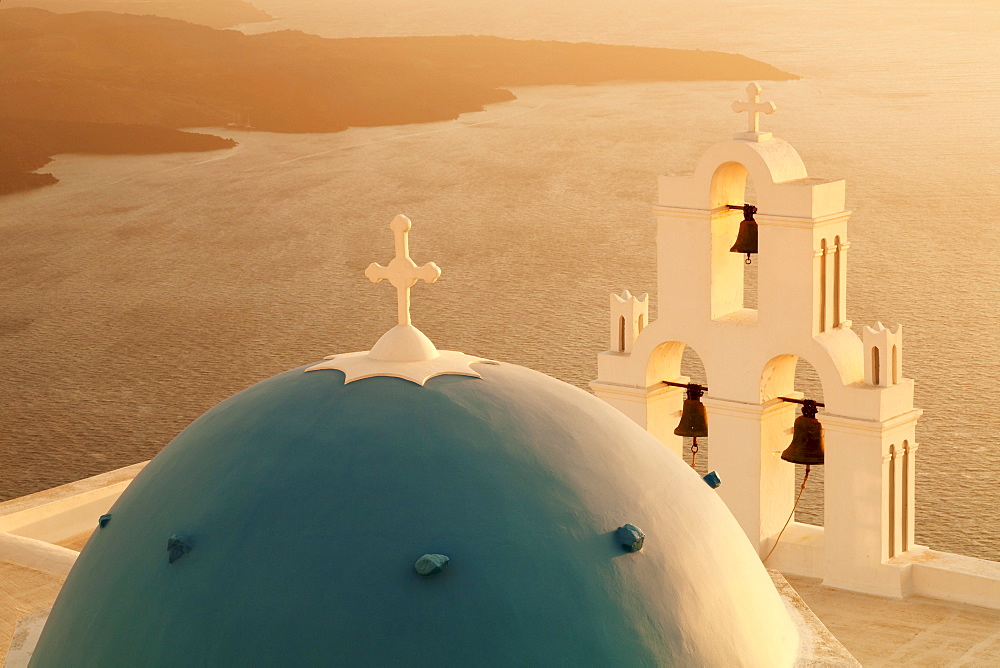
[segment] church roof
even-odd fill
[[[795,631],[762,565],[722,501],[691,469],[618,411],[577,388],[513,364],[477,365],[481,376],[442,375],[421,384],[383,375],[346,384],[343,371],[297,369],[268,379],[219,404],[189,426],[152,461],[120,498],[82,552],[53,609],[36,650],[34,665],[164,665],[181,661],[208,665],[421,664],[566,664],[791,665],[798,647]],[[413,566],[423,555],[445,555],[448,567],[436,575],[420,576]],[[629,523],[646,535],[639,552],[627,552],[615,530]]]

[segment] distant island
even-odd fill
[[[6,92],[0,120],[0,194],[54,182],[52,175],[32,174],[54,154],[68,152],[163,152],[218,149],[233,143],[216,137],[178,132],[178,128],[242,126],[272,132],[337,132],[352,126],[376,126],[448,120],[515,97],[506,87],[558,84],[592,84],[611,81],[786,80],[799,77],[747,57],[717,52],[503,39],[477,36],[328,39],[293,31],[248,35],[161,17],[102,12],[59,14],[33,8],[0,9],[0,88]]]
[[[235,146],[235,141],[211,135],[179,131],[171,128],[137,125],[45,120],[30,120],[0,117],[0,194],[57,183],[57,179],[51,174],[33,172],[48,163],[53,155],[60,153],[110,154],[148,154],[218,150]]]
[[[275,20],[273,16],[244,0],[6,0],[3,7],[26,7],[46,10],[58,13],[67,13],[89,11],[103,11],[139,15],[151,15],[176,19],[217,28],[227,28],[240,24],[264,22]]]

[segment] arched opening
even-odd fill
[[[824,466],[812,466],[807,487],[796,510],[795,521],[802,523],[822,526],[824,522]],[[825,402],[821,379],[814,366],[805,359],[798,358],[795,366],[794,381],[794,390],[802,393],[806,399],[812,399],[821,403]],[[805,466],[795,464],[795,489],[798,490],[805,474]],[[817,416],[822,424],[824,409],[821,408]],[[800,411],[796,408],[795,415],[799,415]]]
[[[759,253],[751,256],[751,264],[743,264],[743,308],[757,310],[759,302],[759,271],[763,256]],[[756,190],[753,179],[748,174],[745,185],[743,202],[737,204],[750,204],[756,206],[757,202]]]
[[[877,346],[873,346],[871,352],[872,364],[871,362],[872,370],[872,384],[876,386],[880,384],[880,354]]]
[[[626,334],[626,328],[625,319],[624,315],[619,317],[618,338],[618,352],[625,352]]]
[[[708,385],[703,363],[695,351],[681,342],[672,341],[659,344],[653,351],[649,358],[646,369],[646,387],[658,385],[665,381],[680,382],[686,376],[691,382]],[[654,423],[650,424],[647,429],[665,443],[689,464],[691,460],[690,449],[692,442],[690,438],[681,438],[673,433],[680,421],[684,394],[683,388],[668,388],[675,391],[668,402],[658,413]],[[699,452],[696,459],[698,470],[704,469],[707,462],[707,438],[698,438]]]
[[[821,378],[813,365],[798,356],[789,354],[774,357],[766,364],[761,377],[761,403],[785,396],[797,397],[797,393],[801,393],[802,398],[811,399],[821,403],[825,402]],[[807,524],[824,525],[824,475],[823,466],[812,466],[807,487],[795,512],[795,522]],[[802,413],[797,405],[787,413],[787,428],[782,429],[768,448],[777,457],[790,445],[793,434],[793,420]],[[801,486],[805,473],[805,466],[795,464],[795,491]],[[822,424],[823,408],[817,417]]]
[[[894,344],[892,348],[891,361],[892,366],[891,373],[892,384],[897,384],[900,382],[899,375],[899,371],[898,346]]]
[[[644,314],[640,314],[638,317],[638,333],[641,333],[643,331],[645,324],[645,319]]]
[[[645,381],[647,386],[652,386],[666,380],[672,380],[681,375],[681,362],[687,344],[675,341],[669,341],[658,344],[648,359],[646,370],[646,377]]]
[[[681,357],[680,368],[680,375],[688,377],[692,383],[697,383],[703,386],[709,386],[707,376],[704,365],[700,357],[692,347],[686,346]],[[709,470],[708,464],[710,447],[711,424],[709,424],[709,437],[697,438],[698,451],[695,460],[695,470],[701,475],[707,474]],[[693,439],[685,437],[683,441],[683,447],[682,451],[685,461],[690,464],[691,460],[691,448],[693,444]],[[676,425],[671,425],[672,430]]]
[[[758,308],[758,283],[760,254],[751,254],[751,264],[745,264],[746,255],[730,251],[737,240],[744,215],[742,208],[744,204],[757,205],[756,188],[748,171],[741,163],[729,162],[719,166],[713,176],[710,197],[712,208],[711,274],[712,296],[712,317],[719,319],[745,310],[754,311]]]

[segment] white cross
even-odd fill
[[[386,268],[374,262],[366,269],[365,274],[374,284],[384,279],[397,289],[398,313],[398,324],[406,326],[411,324],[409,309],[410,303],[410,288],[421,278],[427,283],[434,283],[441,276],[441,269],[432,261],[418,268],[409,256],[408,245],[408,233],[412,226],[410,219],[403,215],[397,215],[390,224],[395,236],[395,245],[396,255]]]
[[[748,101],[734,101],[731,108],[738,113],[748,112],[748,132],[755,133],[759,133],[759,112],[770,114],[776,112],[776,105],[772,102],[760,102],[761,87],[756,82],[751,82],[746,89],[748,97]]]

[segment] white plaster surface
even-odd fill
[[[78,552],[43,541],[7,533],[0,533],[0,561],[7,561],[43,572],[66,576],[77,559]]]
[[[27,509],[0,516],[0,532],[51,542],[58,542],[72,537],[84,531],[95,527],[99,518],[129,484],[127,480],[65,496]]]
[[[861,665],[813,612],[795,590],[779,572],[769,569],[772,580],[784,603],[791,619],[798,629],[800,640],[798,656],[795,664],[796,668],[828,666],[853,667]]]
[[[454,351],[436,351],[436,356],[430,359],[413,361],[401,361],[373,358],[371,352],[359,352],[336,355],[323,362],[307,368],[306,372],[328,369],[335,369],[345,372],[345,383],[377,376],[387,376],[398,377],[423,386],[430,378],[441,375],[462,375],[476,377],[482,376],[470,366],[475,363],[492,364],[499,364],[494,361]]]

